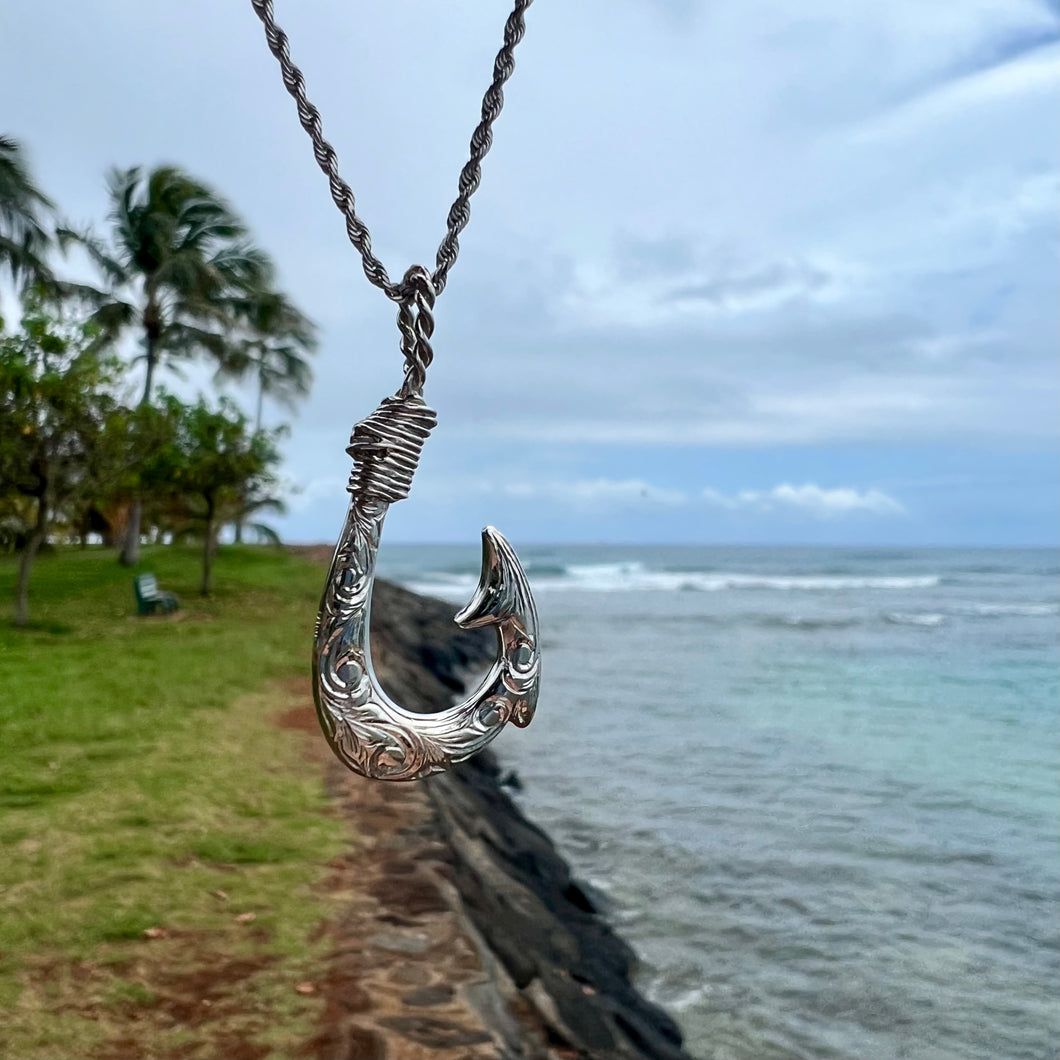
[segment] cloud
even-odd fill
[[[570,326],[587,328],[622,325],[645,328],[661,325],[769,312],[795,302],[836,297],[835,276],[822,266],[803,260],[772,260],[747,263],[738,261],[686,262],[677,257],[686,244],[646,243],[647,251],[638,271],[631,268],[626,257],[628,249],[620,250],[615,259],[585,265],[575,271],[573,284],[564,292],[559,319]],[[675,255],[668,260],[665,256],[668,249]],[[700,257],[711,258],[711,254],[701,252]]]
[[[905,507],[891,496],[877,489],[860,490],[848,487],[824,488],[811,482],[800,486],[783,483],[767,491],[746,490],[729,497],[710,488],[703,489],[702,497],[707,503],[730,509],[738,509],[762,512],[794,511],[820,518],[834,518],[859,514],[882,516],[905,515]]]
[[[443,496],[452,501],[461,497],[490,495],[520,502],[546,503],[572,509],[653,508],[681,508],[702,505],[753,514],[796,513],[823,518],[836,518],[853,515],[895,516],[905,514],[905,507],[893,497],[876,488],[832,487],[828,489],[811,482],[796,486],[785,482],[766,490],[745,489],[728,495],[709,486],[694,492],[655,485],[641,478],[620,480],[600,477],[584,479],[509,482],[503,485],[479,479],[437,481],[427,488],[437,497]]]
[[[526,381],[538,371],[562,379],[562,367],[545,358],[523,372],[523,393],[497,413],[470,409],[452,434],[478,440],[489,438],[520,445],[548,443],[572,446],[714,447],[733,448],[891,441],[921,444],[967,442],[975,444],[1022,441],[1052,445],[1056,430],[1056,371],[1053,363],[1032,364],[1025,351],[1022,371],[1017,379],[1003,357],[1013,344],[984,337],[951,336],[937,349],[928,340],[895,334],[891,342],[856,341],[850,332],[845,372],[797,367],[799,355],[813,353],[812,335],[778,338],[776,346],[738,341],[704,343],[698,360],[691,354],[685,363],[654,352],[646,342],[642,362],[625,365],[621,374],[585,382],[573,380],[545,395]],[[751,359],[760,363],[762,379],[740,379],[739,370]]]
[[[666,297],[671,302],[700,302],[716,308],[731,311],[773,307],[801,295],[808,295],[819,291],[828,283],[829,277],[825,271],[804,263],[773,262],[746,272],[709,277],[699,282],[687,283],[670,291]]]
[[[857,137],[864,140],[908,137],[913,132],[929,132],[948,122],[962,120],[972,109],[981,113],[983,107],[1002,106],[1028,95],[1054,91],[1056,74],[1055,23],[1049,34],[1036,38],[1037,47],[1022,53],[1017,52],[1012,59],[942,83],[884,113],[878,121],[868,123]]]
[[[617,480],[605,478],[583,480],[509,483],[502,487],[502,492],[513,499],[551,502],[566,506],[591,508],[612,507],[647,507],[656,506],[671,507],[685,504],[689,498],[684,491],[658,487],[640,479]],[[495,488],[487,485],[487,491]]]
[[[615,512],[614,533],[698,532],[704,466],[747,528],[780,524],[782,512],[825,534],[845,515],[844,532],[909,530],[871,489],[759,489],[741,501],[743,484],[885,482],[910,467],[910,450],[1056,453],[1057,216],[1058,10],[1043,0],[968,0],[964,3],[738,0],[589,0],[534,6],[456,266],[439,304],[427,398],[440,415],[415,491],[421,497],[448,471],[532,485],[464,493],[489,520],[496,501],[518,512],[540,535],[573,534],[593,507]],[[329,534],[345,500],[348,429],[401,381],[392,305],[366,282],[250,8],[192,0],[176,6],[47,0],[22,6],[0,72],[8,128],[25,140],[41,183],[74,221],[103,221],[105,168],[175,160],[228,195],[278,262],[283,285],[323,329],[314,387],[286,448],[290,478],[310,484],[286,517],[307,538]],[[494,3],[352,5],[285,3],[282,19],[379,254],[393,276],[433,258],[501,31]],[[1008,517],[988,489],[970,484],[945,517],[961,533]],[[889,450],[891,464],[862,472],[853,457],[867,447]],[[32,45],[46,38],[51,52],[46,70]],[[1026,486],[1026,510],[1035,510],[1042,488]],[[606,24],[608,48],[584,48]],[[366,42],[355,65],[345,61],[354,41]],[[829,451],[816,465],[805,457],[806,446]],[[753,461],[773,446],[768,472]]]

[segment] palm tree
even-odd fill
[[[245,328],[244,337],[231,358],[221,365],[218,376],[253,380],[257,389],[255,431],[261,431],[264,399],[267,395],[289,408],[309,393],[313,372],[307,359],[317,348],[316,326],[281,292],[268,290],[244,292],[231,301],[233,311]]]
[[[245,336],[232,358],[222,364],[218,372],[218,378],[252,379],[257,389],[254,433],[262,431],[264,397],[270,396],[289,408],[309,393],[313,372],[306,357],[317,349],[316,327],[281,291],[246,292],[232,300],[233,311],[244,326]],[[245,509],[236,506],[233,521],[236,543],[242,543],[245,521],[259,505],[249,502]],[[261,524],[251,524],[261,537],[266,528]],[[271,502],[262,506],[277,510]]]
[[[6,269],[15,282],[50,280],[51,272],[43,258],[52,243],[47,221],[54,208],[53,204],[35,184],[20,143],[9,136],[0,135],[0,270]]]
[[[110,202],[108,243],[89,231],[59,230],[60,241],[82,246],[103,276],[104,291],[83,287],[79,291],[95,306],[91,319],[108,341],[134,330],[140,337],[145,370],[141,404],[150,404],[156,369],[202,354],[224,364],[239,350],[231,332],[235,323],[230,298],[244,292],[270,288],[273,269],[268,257],[249,242],[246,226],[223,199],[206,185],[176,167],[166,165],[145,173],[138,167],[111,170],[107,179]],[[138,558],[142,507],[138,496],[133,497],[121,563],[134,565]]]

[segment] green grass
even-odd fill
[[[165,1012],[166,986],[206,966],[241,960],[226,997],[234,1004],[224,1023],[281,1054],[310,1031],[319,1002],[296,994],[292,985],[320,971],[321,949],[309,938],[330,911],[320,883],[348,834],[343,824],[326,815],[319,771],[305,761],[298,737],[271,724],[277,712],[291,705],[290,679],[305,673],[312,620],[322,578],[320,569],[279,551],[246,547],[224,549],[216,560],[216,591],[207,601],[197,596],[198,555],[178,548],[146,549],[141,565],[182,600],[174,618],[136,618],[131,571],[118,566],[112,553],[94,550],[44,554],[35,566],[31,586],[31,629],[18,631],[10,623],[16,562],[0,557],[0,959],[0,1054],[34,1057],[105,1054],[108,1042],[120,1038],[134,1009],[138,1035],[151,1034],[151,1056],[187,1043],[188,1027]]]

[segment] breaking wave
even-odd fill
[[[885,620],[893,624],[908,625],[930,628],[942,625],[946,620],[944,614],[933,612],[889,612],[884,615]]]
[[[719,571],[679,571],[650,568],[639,561],[609,563],[577,564],[539,569],[529,566],[528,573],[535,592],[566,591],[597,592],[715,592],[731,590],[758,590],[825,593],[830,592],[911,590],[936,587],[941,581],[940,575],[918,575],[914,576],[802,574],[780,575]],[[477,584],[477,573],[440,573],[406,583],[415,591],[457,599],[474,591]]]

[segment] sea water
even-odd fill
[[[638,985],[679,1019],[692,1054],[722,1060],[789,1058],[1042,1058],[1060,1055],[1060,609],[1057,555],[1052,551],[882,550],[555,547],[519,549],[538,597],[544,653],[543,687],[537,718],[529,729],[507,731],[494,747],[523,782],[522,805],[554,838],[577,872],[606,897],[611,917],[642,958]],[[382,572],[424,592],[465,603],[477,581],[477,549],[405,547],[384,554]]]

